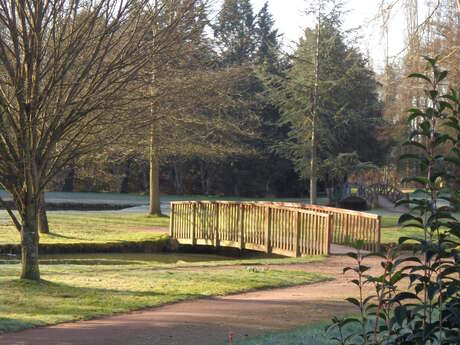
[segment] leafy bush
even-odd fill
[[[344,271],[353,270],[357,276],[352,282],[359,288],[359,298],[349,298],[348,301],[358,307],[361,316],[355,318],[335,319],[327,330],[337,332],[330,338],[339,344],[399,344],[403,345],[442,344],[460,344],[460,258],[459,251],[460,225],[453,213],[459,208],[460,133],[459,118],[459,98],[452,89],[447,95],[442,85],[447,76],[447,71],[442,71],[437,64],[437,59],[427,58],[429,69],[427,74],[414,74],[409,77],[425,80],[428,87],[425,91],[427,106],[423,109],[414,108],[409,110],[408,124],[414,129],[405,145],[410,146],[415,153],[407,154],[401,159],[414,159],[419,166],[420,175],[409,178],[403,182],[411,182],[423,187],[416,190],[408,200],[399,200],[397,205],[406,204],[410,211],[400,217],[399,222],[403,227],[414,227],[422,229],[424,233],[423,239],[415,238],[400,238],[399,245],[411,240],[417,243],[413,256],[401,255],[398,247],[388,247],[382,262],[383,273],[377,277],[367,274],[369,267],[364,264],[366,256],[361,252],[359,243],[357,253],[350,254],[357,262],[356,267],[346,267]],[[376,293],[365,297],[363,293],[365,284],[373,284]],[[359,326],[353,334],[344,335],[342,329],[351,324]]]

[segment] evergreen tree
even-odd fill
[[[280,47],[278,30],[273,27],[275,23],[272,15],[269,10],[267,1],[257,15],[257,25],[255,31],[255,38],[257,47],[255,55],[255,63],[259,65],[264,66],[267,71],[271,73],[275,72],[279,59],[279,55]]]
[[[301,176],[305,178],[312,178],[312,142],[315,132],[316,140],[315,149],[318,157],[317,172],[321,172],[322,161],[335,157],[342,153],[356,152],[361,161],[380,161],[383,153],[376,151],[377,143],[376,134],[381,116],[380,104],[377,94],[377,85],[372,71],[367,68],[367,63],[357,49],[347,46],[346,38],[341,30],[341,18],[340,7],[335,7],[326,14],[321,14],[320,25],[313,29],[306,29],[305,35],[300,41],[290,67],[275,94],[280,103],[282,114],[280,124],[289,126],[288,139],[276,146],[277,151],[290,159]],[[320,63],[315,65],[316,56],[318,54]],[[320,29],[321,35],[316,31]]]
[[[256,22],[250,0],[225,0],[220,11],[217,21],[214,26],[214,35],[221,53],[221,60],[224,65],[240,65],[252,62],[256,46],[255,37],[255,32]]]

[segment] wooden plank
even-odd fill
[[[213,213],[213,223],[214,241],[214,245],[216,248],[219,247],[219,204],[217,203],[212,206],[214,206]]]
[[[195,245],[196,243],[196,204],[193,204],[192,207],[192,235],[191,233],[192,241],[192,245]]]
[[[170,216],[169,233],[170,237],[173,237],[174,235],[174,214],[175,210],[174,209],[174,205],[170,205]]]
[[[190,239],[186,239],[178,238],[177,240],[179,244],[182,244],[193,245],[192,240]]]
[[[294,221],[294,254],[297,258],[300,254],[300,242],[299,244],[300,236],[300,217],[301,213],[300,212],[296,212],[295,214]]]
[[[272,253],[274,254],[286,256],[290,257],[294,257],[294,255],[292,251],[290,250],[286,250],[278,248],[272,248]]]
[[[271,247],[270,238],[271,240],[271,211],[270,207],[266,206],[265,209],[265,251],[267,254],[270,253]]]
[[[265,246],[263,245],[253,243],[249,243],[245,242],[245,246],[244,248],[246,249],[260,251],[264,252],[265,250]]]
[[[211,239],[195,239],[195,245],[199,245],[214,246],[214,241]]]
[[[331,252],[332,234],[332,226],[333,216],[330,214],[327,220],[327,248],[326,255],[329,255]]]
[[[239,210],[239,214],[238,218],[239,222],[238,226],[239,230],[239,247],[242,251],[244,248],[244,240],[245,242],[244,235],[244,223],[243,219],[244,213],[244,209],[243,205],[240,205]]]
[[[240,245],[239,241],[233,241],[225,240],[221,240],[220,242],[220,246],[223,247],[230,247],[239,248],[240,246]]]

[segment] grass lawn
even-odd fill
[[[107,242],[128,241],[142,241],[161,238],[161,234],[155,233],[151,231],[153,227],[169,227],[169,217],[152,217],[142,214],[138,214],[115,212],[73,212],[49,211],[48,216],[50,228],[50,234],[40,235],[40,243],[79,243],[98,242],[103,243]],[[11,244],[19,243],[20,237],[17,231],[5,211],[0,211],[0,244]]]
[[[399,237],[414,237],[422,239],[424,235],[422,229],[412,227],[404,228],[400,227],[398,224],[399,215],[394,215],[390,216],[382,216],[382,235],[381,239],[382,243],[398,243]],[[458,220],[458,214],[456,214],[456,216]],[[410,243],[415,241],[409,241]]]
[[[174,254],[138,255],[128,255],[60,256],[44,257],[41,266],[42,281],[38,283],[19,281],[20,264],[0,264],[0,331],[12,331],[35,326],[53,324],[66,321],[86,319],[179,301],[207,296],[223,295],[264,288],[311,283],[330,279],[322,275],[293,270],[279,270],[266,266],[262,269],[239,267],[218,268],[219,263],[228,264],[229,259],[206,255]],[[199,264],[217,267],[193,268]],[[177,269],[178,266],[185,267],[190,266],[190,270]]]
[[[390,216],[386,215],[382,216],[381,231],[382,229],[381,238],[381,243],[398,243],[399,237],[418,237],[423,238],[423,230],[416,228],[401,228],[398,224],[399,215],[394,215]]]
[[[233,345],[337,345],[337,341],[330,340],[331,337],[339,335],[337,329],[331,329],[328,335],[325,331],[325,329],[329,324],[324,322],[323,324],[311,325],[306,326],[287,331],[270,333],[262,336],[254,337],[244,339],[238,337],[233,341]],[[357,325],[347,325],[344,329],[344,336],[351,334],[351,331],[356,331]]]
[[[326,324],[320,325],[301,327],[293,330],[281,332],[271,333],[261,336],[244,339],[240,337],[236,337],[235,341],[233,341],[233,345],[306,345],[337,345],[335,341],[328,340],[325,331]]]

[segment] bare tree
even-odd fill
[[[21,237],[22,259],[21,279],[40,279],[38,260],[38,209],[43,190],[52,177],[72,160],[94,148],[94,144],[112,136],[109,132],[107,124],[117,120],[118,111],[126,106],[129,90],[137,86],[136,79],[139,71],[146,64],[148,52],[144,45],[146,15],[141,0],[103,0],[82,2],[78,0],[0,0],[0,102],[0,185],[10,193],[20,216],[7,209]]]

